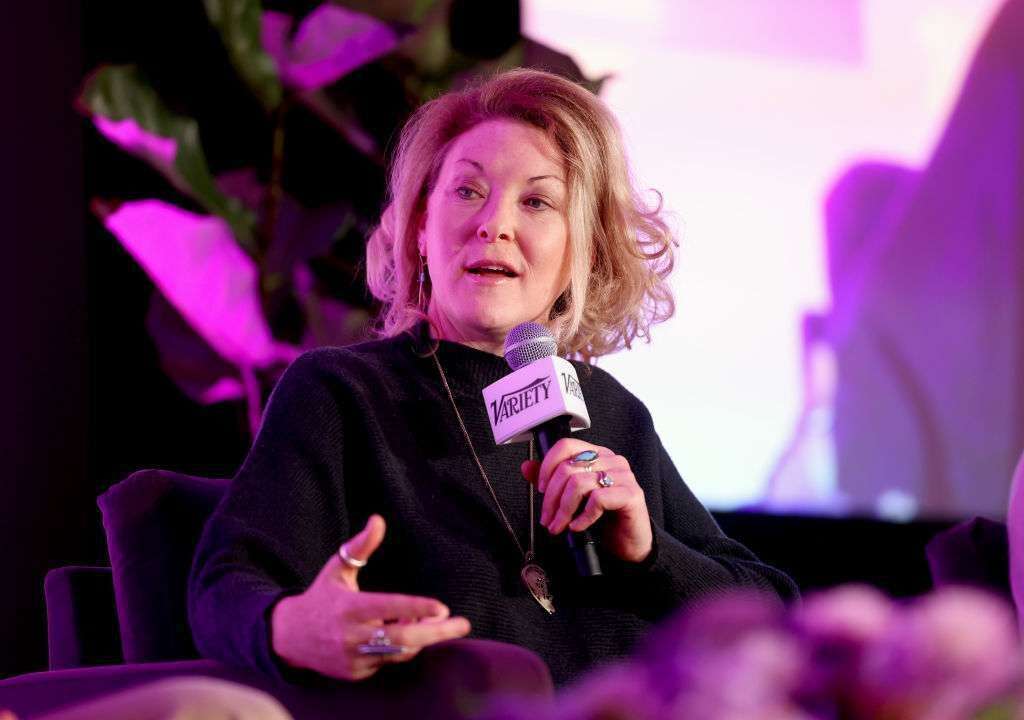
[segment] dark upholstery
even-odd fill
[[[383,718],[400,717],[421,718],[462,718],[474,715],[490,697],[498,695],[544,696],[553,694],[551,679],[545,664],[532,652],[514,645],[480,640],[458,640],[425,649],[412,663],[391,666],[367,681],[356,683],[336,682],[313,688],[282,685],[255,673],[234,669],[209,660],[135,664],[34,673],[0,681],[0,707],[12,710],[21,717],[29,717],[167,677],[194,675],[226,679],[263,690],[277,698],[296,718],[309,719],[349,717]]]
[[[927,544],[926,552],[935,587],[947,585],[970,585],[991,591],[1012,602],[1009,575],[1009,548],[1006,524],[981,517],[974,517],[938,534]]]
[[[128,662],[149,662],[198,658],[187,622],[186,588],[193,555],[204,524],[222,496],[228,481],[199,478],[161,470],[142,470],[112,487],[99,498],[111,562],[124,659]]]
[[[123,658],[116,612],[111,569],[104,567],[61,567],[47,573],[44,584],[47,619],[49,666],[51,670],[72,668],[121,662]]]

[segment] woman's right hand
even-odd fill
[[[278,602],[271,613],[271,645],[278,657],[292,667],[313,670],[331,677],[349,680],[360,680],[375,674],[384,663],[409,661],[424,647],[442,641],[466,636],[471,629],[469,621],[462,617],[450,617],[450,610],[438,600],[424,597],[359,591],[357,580],[358,568],[342,560],[339,553],[334,553],[304,594],[287,597]],[[362,531],[343,545],[348,557],[358,561],[366,561],[383,541],[386,526],[382,517],[373,514]],[[359,647],[370,644],[382,628],[392,646],[401,650],[392,654],[364,654]]]

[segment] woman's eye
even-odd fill
[[[550,206],[549,204],[540,198],[536,197],[527,198],[524,203],[532,209],[538,210],[543,209]]]
[[[479,193],[473,189],[467,186],[459,186],[455,191],[456,194],[460,199],[467,200],[473,199],[474,197],[479,195]]]

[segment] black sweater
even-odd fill
[[[499,515],[469,451],[424,340],[403,336],[342,349],[320,349],[303,355],[287,370],[271,397],[261,429],[243,465],[205,529],[190,578],[188,611],[196,643],[202,655],[276,675],[280,671],[269,645],[268,618],[274,603],[285,595],[303,591],[342,542],[360,530],[371,513],[381,513],[389,524],[384,542],[360,574],[360,589],[424,595],[439,599],[472,622],[472,636],[520,644],[542,655],[559,684],[601,660],[623,656],[651,624],[688,599],[729,586],[753,586],[791,597],[797,593],[791,580],[724,535],[680,478],[656,434],[646,407],[603,370],[576,364],[593,427],[577,436],[624,454],[643,489],[655,532],[655,550],[644,564],[632,565],[603,554],[604,577],[577,579],[562,537],[552,537],[537,524],[537,559],[549,575],[557,612],[550,617],[525,590],[518,573],[524,561]],[[437,352],[476,450],[522,546],[528,545],[528,485],[518,470],[528,451],[526,444],[495,446],[480,390],[509,371],[502,358],[454,343],[441,342]]]

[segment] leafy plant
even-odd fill
[[[312,119],[342,139],[383,176],[386,145],[416,105],[475,76],[519,65],[542,66],[586,83],[572,59],[519,35],[518,2],[474,3],[461,0],[409,0],[325,2],[298,16],[263,7],[258,0],[203,0],[206,17],[220,38],[226,59],[268,118],[269,136],[249,166],[210,169],[197,120],[170,108],[138,67],[123,64],[99,67],[84,82],[77,103],[103,137],[158,171],[180,195],[174,199],[93,200],[93,212],[153,281],[155,291],[146,323],[166,371],[182,391],[199,403],[244,400],[252,433],[259,425],[263,399],[283,368],[305,349],[326,344],[346,344],[365,337],[374,308],[363,288],[360,270],[364,240],[383,204],[383,185],[356,198],[349,191],[323,197],[318,177],[303,177],[288,164],[289,128]],[[489,39],[485,47],[473,46],[481,34]],[[476,24],[488,33],[466,31]]]

